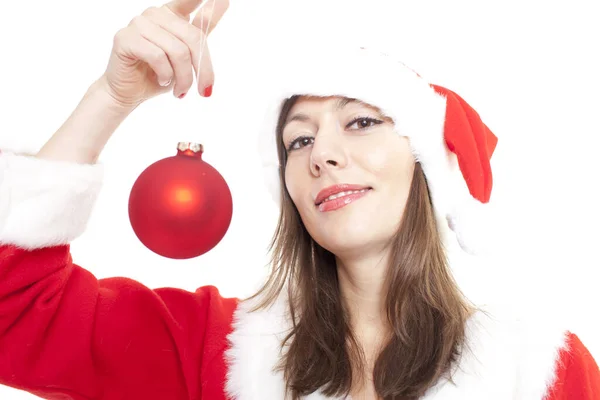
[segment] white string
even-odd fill
[[[199,59],[198,60],[196,81],[199,82],[200,72],[200,68],[205,46],[207,41],[208,36],[208,32],[207,32],[211,25],[213,14],[214,16],[214,2],[217,0],[208,0],[201,4],[198,13],[204,13],[204,9],[206,5],[210,2],[213,4],[208,21],[206,29],[207,30],[205,33],[203,24],[204,22],[204,15],[202,15],[200,28],[204,35],[201,46],[200,51]]]
[[[200,134],[197,129],[190,129],[189,123],[184,123],[183,129],[178,129],[179,135],[183,135],[180,141],[186,141],[205,144],[206,137],[202,140],[197,136]],[[196,85],[198,85],[201,71],[201,65],[205,47],[207,44],[207,39],[208,35],[204,33],[205,36],[201,39],[199,57],[197,61],[196,72]],[[208,24],[207,31],[212,21],[215,10],[214,3],[215,0],[204,0],[200,5],[198,11],[193,15],[192,21],[195,19],[199,12],[204,13],[206,10],[207,3],[213,2],[213,6],[208,19]],[[185,107],[189,107],[189,112],[186,112],[186,115],[197,115],[198,111],[198,104],[195,102],[201,102],[204,96],[200,95],[201,96],[193,96],[196,101],[187,101]],[[204,32],[205,24],[205,15],[200,14],[202,17],[200,25],[200,29]],[[185,122],[185,119],[180,120]],[[203,105],[203,108],[207,105]]]

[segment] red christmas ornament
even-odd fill
[[[140,241],[150,250],[164,257],[175,259],[188,259],[204,254],[216,246],[224,236],[228,229],[232,218],[232,196],[226,181],[214,167],[202,160],[203,146],[195,143],[179,142],[176,155],[157,161],[144,170],[133,185],[129,200],[129,216],[132,228]]]

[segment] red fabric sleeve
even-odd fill
[[[550,390],[546,400],[600,400],[600,370],[596,362],[588,350],[577,336],[577,335],[568,332],[565,349],[561,350],[558,362],[555,382]]]
[[[32,250],[25,250],[4,244],[0,249],[0,384],[23,390],[46,399],[111,399],[146,400],[222,399],[224,391],[225,363],[222,357],[237,300],[223,298],[213,286],[202,287],[193,293],[174,288],[150,289],[129,278],[96,279],[90,272],[73,263],[68,245]]]

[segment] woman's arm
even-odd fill
[[[226,347],[226,336],[231,328],[231,318],[237,303],[235,299],[223,299],[214,287],[202,287],[193,293],[174,288],[150,289],[133,280],[125,278],[96,279],[90,272],[73,263],[68,244],[83,232],[101,183],[101,166],[49,160],[2,153],[0,157],[0,199],[9,201],[0,201],[0,384],[23,390],[48,399],[175,399],[222,399],[225,371],[224,360],[219,356]]]
[[[203,0],[172,0],[160,7],[150,7],[115,34],[113,48],[105,73],[91,85],[73,113],[34,157],[0,153],[0,384],[24,390],[48,399],[149,399],[224,399],[225,361],[222,356],[237,300],[223,299],[214,287],[202,287],[193,293],[174,288],[150,289],[133,280],[125,278],[97,279],[88,271],[73,263],[69,247],[72,241],[84,232],[102,182],[102,166],[97,161],[100,153],[116,129],[135,108],[150,98],[169,92],[180,99],[193,85],[195,75],[200,94],[213,85],[214,73],[205,40],[228,8],[228,0],[213,0],[208,12],[201,12],[190,22],[191,15]]]
[[[111,95],[104,76],[91,85],[74,111],[61,127],[41,149],[37,155],[39,158],[80,163],[95,163],[104,147],[112,135],[124,120],[135,108],[121,103]]]

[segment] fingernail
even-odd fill
[[[210,97],[212,94],[213,85],[211,85],[206,88],[205,87],[204,93],[204,97]]]
[[[177,97],[180,99],[184,98],[186,96],[187,92],[185,92],[181,94]]]
[[[160,82],[159,84],[164,87],[166,87],[170,85],[171,83],[171,79],[167,80],[169,81],[164,82]]]

